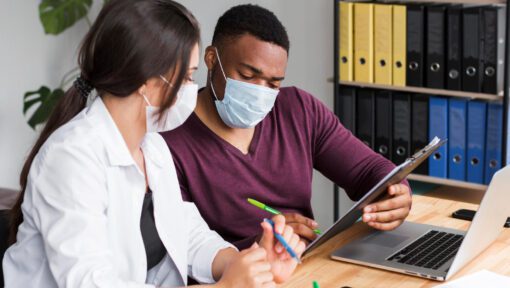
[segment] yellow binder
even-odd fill
[[[356,82],[374,83],[374,64],[373,60],[374,54],[374,27],[373,23],[374,5],[365,3],[354,3],[354,53],[355,58],[354,69],[354,78]]]
[[[407,33],[406,29],[407,25],[407,10],[406,6],[402,5],[393,5],[393,85],[398,86],[406,86],[406,47],[407,43],[406,38]]]
[[[339,73],[340,81],[354,81],[353,56],[353,3],[345,2],[341,1],[339,7],[339,13],[340,17],[339,22],[339,46]]]
[[[393,47],[392,37],[393,23],[392,19],[393,13],[392,5],[376,4],[374,7],[374,46],[375,52],[374,57],[375,75],[374,82],[378,84],[392,85],[392,57],[393,52],[392,45]]]

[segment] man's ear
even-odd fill
[[[204,61],[208,70],[212,70],[217,60],[216,52],[216,48],[213,46],[208,46],[205,50],[204,57]]]

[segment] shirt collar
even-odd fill
[[[101,98],[102,97],[96,97],[87,111],[87,116],[94,126],[98,128],[101,134],[101,138],[105,144],[107,157],[111,166],[125,166],[136,165],[132,156],[125,142],[123,137]],[[141,148],[144,153],[144,157],[161,168],[163,165],[164,156],[161,151],[153,143],[158,140],[153,137],[162,137],[155,133],[146,134],[141,144]]]
[[[134,160],[119,130],[101,98],[102,97],[96,97],[86,112],[87,118],[92,125],[97,128],[102,140],[105,145],[106,152],[106,156],[112,166],[124,166],[135,165]]]
[[[145,136],[142,142],[141,147],[144,153],[144,157],[146,158],[146,161],[150,161],[159,167],[163,167],[165,156],[161,151],[162,147],[158,147],[156,144],[157,141],[163,141],[161,136],[157,133],[149,133],[145,135]]]

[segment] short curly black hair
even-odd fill
[[[228,10],[219,18],[214,31],[212,43],[216,46],[226,39],[230,39],[241,36],[245,34],[249,34],[261,40],[275,44],[285,49],[288,54],[290,46],[288,35],[284,26],[272,12],[260,6],[251,4],[245,4],[232,7]]]

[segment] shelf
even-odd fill
[[[505,4],[508,2],[505,0],[414,0],[410,1],[408,0],[404,0],[400,2],[397,2],[401,4],[412,3],[429,3],[450,4],[476,4],[480,5],[501,4]],[[378,1],[373,1],[373,3],[383,3],[394,4],[395,2],[391,0],[380,0]],[[363,0],[359,1],[353,0],[355,1],[348,1],[351,2],[363,2]]]
[[[416,174],[411,174],[406,178],[409,180],[424,182],[433,184],[442,185],[453,187],[463,188],[476,190],[485,191],[486,190],[488,186],[486,185],[479,184],[466,182],[464,181],[460,181],[448,179],[429,176]]]
[[[339,84],[341,85],[357,87],[368,88],[381,89],[397,91],[410,92],[415,93],[437,95],[458,97],[474,99],[480,99],[494,101],[503,101],[503,94],[499,95],[490,94],[482,93],[477,93],[453,90],[435,89],[420,87],[413,87],[407,86],[405,87],[389,85],[385,85],[369,83],[356,82],[344,81],[340,81]]]

